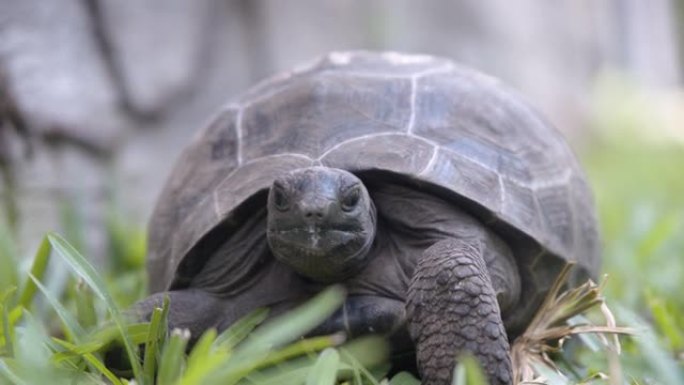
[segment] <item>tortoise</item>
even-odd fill
[[[333,282],[343,285],[349,293],[344,306],[313,333],[325,333],[341,330],[353,336],[373,332],[396,338],[395,350],[412,349],[424,384],[449,384],[456,355],[467,350],[479,359],[492,384],[510,384],[512,379],[508,340],[522,332],[565,263],[576,262],[576,279],[596,276],[600,267],[600,247],[592,195],[580,165],[562,136],[515,92],[493,78],[443,58],[387,52],[333,52],[306,65],[268,79],[224,107],[184,150],[168,179],[150,220],[148,267],[151,296],[137,305],[144,315],[166,295],[170,296],[170,326],[188,328],[195,337],[210,326],[222,330],[256,307],[269,306],[277,313],[288,310]]]

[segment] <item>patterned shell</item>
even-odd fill
[[[537,114],[521,97],[495,79],[441,58],[393,53],[337,52],[290,72],[278,75],[254,87],[234,103],[228,104],[183,152],[168,180],[151,219],[148,264],[152,292],[178,287],[178,274],[187,275],[188,259],[198,258],[200,244],[212,237],[212,229],[239,226],[240,218],[250,214],[243,203],[268,188],[276,175],[298,168],[320,165],[400,179],[453,201],[468,210],[509,242],[517,256],[527,290],[547,285],[565,261],[574,260],[585,275],[596,275],[599,268],[599,243],[592,197],[576,158],[560,134]]]

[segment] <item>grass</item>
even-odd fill
[[[232,384],[256,381],[260,383],[281,383],[283,378],[303,380],[308,384],[332,384],[339,378],[348,378],[349,384],[378,384],[380,373],[367,368],[378,368],[387,360],[387,347],[384,341],[376,336],[347,342],[338,335],[301,339],[297,337],[306,333],[335,311],[344,299],[343,289],[332,286],[301,307],[268,323],[263,323],[267,313],[266,309],[258,309],[219,335],[213,330],[207,331],[187,355],[188,332],[181,330],[167,331],[168,302],[154,311],[150,323],[138,323],[128,320],[110,292],[104,280],[88,261],[59,235],[47,234],[23,280],[16,269],[11,282],[3,282],[0,352],[0,384],[129,384]],[[83,302],[73,298],[59,298],[41,282],[54,254],[70,268],[72,279],[64,287],[61,294],[73,292],[80,294],[90,293]],[[114,343],[123,345],[130,370],[122,376],[106,365],[104,355]],[[2,254],[4,267],[16,266],[10,255]],[[97,309],[94,313],[83,311],[82,306]]]
[[[224,384],[397,384],[419,384],[418,380],[409,373],[401,372],[388,378],[388,345],[380,337],[369,337],[346,342],[341,335],[299,338],[334,312],[344,301],[344,292],[340,287],[332,286],[298,309],[265,323],[268,309],[256,310],[219,335],[215,330],[207,331],[187,354],[188,332],[181,330],[169,331],[166,323],[168,300],[153,312],[150,322],[139,323],[127,318],[108,288],[116,283],[116,279],[108,283],[82,255],[58,234],[48,234],[42,242],[27,272],[23,275],[10,254],[2,254],[1,265],[14,269],[7,274],[13,281],[4,282],[0,306],[2,313],[0,344],[0,384],[158,384],[201,385]],[[570,377],[583,383],[607,377],[594,373],[579,375],[574,371],[564,370],[552,360],[552,355],[561,354],[564,341],[578,335],[593,333],[596,337],[585,336],[584,346],[601,345],[615,356],[619,350],[619,342],[602,338],[603,334],[632,332],[626,328],[616,327],[614,318],[605,305],[600,287],[591,282],[564,293],[559,292],[570,269],[569,264],[527,331],[512,344],[512,354],[517,383],[544,383],[554,385],[571,383]],[[475,360],[465,356],[455,370],[454,384],[484,385],[485,379]],[[49,290],[43,281],[55,255],[70,271],[71,277],[60,290]],[[114,346],[123,346],[123,360],[127,369],[118,372],[106,363],[105,355]],[[582,316],[599,307],[605,317],[605,325],[598,325]]]

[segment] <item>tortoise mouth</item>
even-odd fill
[[[278,247],[296,248],[301,252],[312,255],[325,256],[337,248],[343,248],[346,246],[354,246],[351,244],[358,244],[359,238],[366,238],[365,230],[359,229],[351,229],[335,227],[326,227],[313,225],[308,226],[277,230],[270,230],[268,235],[271,240],[277,241]]]
[[[337,228],[314,226],[307,226],[278,230],[269,230],[268,235],[268,241],[275,257],[300,273],[317,281],[332,282],[346,278],[364,266],[367,253],[372,244],[373,235],[363,230],[350,230]]]

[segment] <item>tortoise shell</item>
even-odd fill
[[[592,197],[581,168],[562,136],[518,95],[493,78],[440,58],[392,53],[334,52],[308,65],[274,77],[254,87],[238,100],[225,106],[183,152],[171,174],[150,221],[148,268],[151,292],[181,288],[188,282],[178,277],[195,274],[212,236],[212,230],[233,231],[253,207],[265,208],[265,192],[277,175],[294,169],[318,165],[347,169],[363,178],[391,178],[440,195],[469,211],[509,243],[518,261],[523,284],[523,296],[539,296],[548,288],[566,261],[576,261],[580,273],[592,276],[599,271],[599,243]]]

